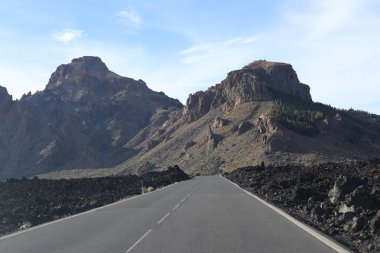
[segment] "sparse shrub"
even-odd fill
[[[332,117],[336,113],[336,109],[330,106],[320,103],[316,103],[312,101],[308,101],[302,100],[297,97],[283,93],[279,92],[272,91],[273,95],[275,98],[274,105],[271,112],[271,116],[278,122],[286,127],[291,130],[302,135],[313,136],[319,133],[319,129],[317,125],[318,121],[325,119],[328,116]]]

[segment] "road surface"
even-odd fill
[[[43,225],[23,232],[0,238],[0,253],[51,253],[56,252],[87,253],[98,253],[110,252],[114,253],[145,252],[163,253],[212,252],[222,253],[227,252],[283,252],[337,252],[332,248],[328,246],[270,208],[220,176],[201,177],[175,184],[155,192],[117,203],[66,219]]]

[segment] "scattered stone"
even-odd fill
[[[361,183],[360,179],[356,177],[352,177],[348,178],[345,176],[340,175],[336,180],[334,184],[334,186],[329,192],[329,194],[330,202],[334,204],[336,203],[343,198],[345,194],[352,192],[355,188],[359,186]]]
[[[363,229],[366,221],[365,220],[363,217],[357,217],[359,218],[354,217],[351,227],[351,230],[354,232],[358,232]]]
[[[28,222],[23,222],[21,226],[20,227],[21,230],[30,228],[31,226],[32,228],[32,223]]]
[[[343,203],[339,208],[339,213],[345,214],[346,213],[351,212],[349,213],[354,213],[354,207],[352,206],[348,207],[347,205]]]

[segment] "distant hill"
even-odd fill
[[[83,57],[73,60],[70,64],[62,65],[52,75],[45,91],[27,95],[18,101],[13,101],[4,88],[0,89],[0,172],[2,177],[43,174],[44,177],[78,177],[147,172],[177,164],[185,171],[195,174],[209,174],[233,170],[239,167],[256,165],[261,163],[277,165],[290,163],[307,164],[344,161],[380,157],[380,116],[353,110],[340,110],[324,104],[313,102],[309,86],[301,83],[290,64],[264,61],[256,61],[238,70],[230,72],[222,82],[206,90],[190,94],[185,106],[161,93],[150,90],[143,81],[122,77],[110,71],[98,57]]]

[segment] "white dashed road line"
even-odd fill
[[[129,253],[130,252],[146,237],[154,230],[150,229],[147,232],[137,240],[125,253]],[[180,205],[182,203],[194,193],[197,189],[194,189],[194,190],[184,197],[172,210],[173,211],[175,211]],[[161,224],[171,213],[170,212],[163,216],[157,223],[157,225]]]
[[[154,230],[151,229],[149,230],[141,237],[124,253],[126,253],[130,252],[135,247],[147,236]]]
[[[166,215],[157,222],[157,226],[158,225],[164,221],[170,214],[171,213],[167,213]]]
[[[171,187],[176,184],[178,183],[176,182],[174,183],[158,189],[154,191],[130,197],[128,197],[119,201],[109,204],[96,208],[80,213],[76,214],[66,217],[49,222],[45,223],[23,230],[10,234],[0,237],[0,241],[17,235],[26,233],[35,230],[54,224],[80,216],[84,215],[104,209],[108,207],[120,204],[137,198],[143,197],[147,195],[154,194],[154,193]]]
[[[181,204],[178,204],[171,210],[175,211],[180,205]]]

